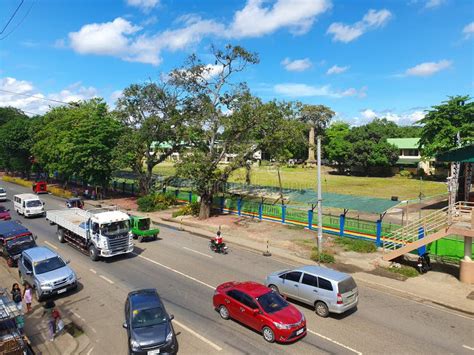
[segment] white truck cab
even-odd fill
[[[37,196],[33,194],[17,194],[19,195],[14,195],[13,199],[14,203],[14,208],[17,213],[25,217],[40,216],[45,216],[46,214],[44,207],[44,202]]]

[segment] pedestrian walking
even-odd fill
[[[49,337],[49,341],[54,341],[55,328],[55,324],[56,322],[54,316],[53,318],[53,313],[55,309],[55,305],[54,301],[50,300],[44,304],[44,308],[42,316],[46,315],[48,323]]]
[[[12,287],[11,293],[13,302],[14,302],[19,310],[22,311],[22,293],[20,287],[18,283],[14,283]]]
[[[28,313],[31,311],[32,295],[32,290],[30,285],[26,283],[25,288],[23,294],[23,298],[26,304],[27,309],[26,313]]]

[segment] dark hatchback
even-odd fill
[[[133,291],[128,294],[125,306],[125,322],[122,326],[127,330],[129,354],[145,354],[149,355],[156,354],[176,354],[178,350],[178,345],[175,333],[171,322],[174,317],[166,312],[165,308],[158,294],[156,289],[144,289]]]

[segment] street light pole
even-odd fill
[[[322,219],[322,203],[321,180],[321,138],[318,134],[317,141],[317,180],[318,198],[317,202],[318,214],[318,265],[320,265],[322,245],[322,236],[323,232]]]

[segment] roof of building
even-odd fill
[[[390,144],[394,144],[397,148],[402,149],[418,149],[419,147],[419,142],[420,138],[388,138],[387,141]]]
[[[438,161],[455,162],[474,163],[474,144],[472,144],[467,146],[450,150],[446,152],[438,154],[436,157]]]

